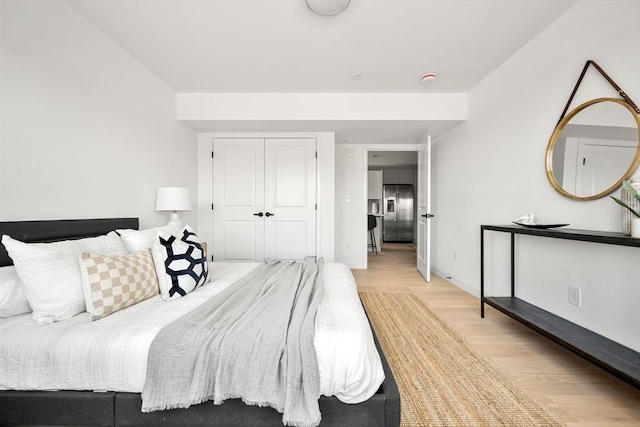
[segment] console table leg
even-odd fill
[[[515,297],[515,234],[511,232],[511,297]]]
[[[481,310],[481,318],[484,318],[484,230],[481,226],[481,244],[480,263],[481,267],[480,288]]]

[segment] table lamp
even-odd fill
[[[188,189],[179,187],[162,187],[157,189],[156,211],[171,211],[170,220],[168,224],[173,226],[179,230],[182,228],[182,224],[179,218],[178,211],[191,211],[192,209],[191,201]]]

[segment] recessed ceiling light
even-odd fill
[[[309,9],[317,14],[325,16],[330,16],[338,14],[344,11],[349,5],[351,0],[306,0],[306,3]]]
[[[352,76],[352,79],[358,81],[356,80],[360,80],[362,79],[362,75],[356,74]]]

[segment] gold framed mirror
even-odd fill
[[[627,179],[633,174],[640,164],[640,115],[625,100],[614,98],[597,98],[583,103],[568,113],[557,125],[552,134],[548,143],[545,156],[546,174],[553,188],[561,194],[572,199],[585,201],[601,198],[613,192]]]

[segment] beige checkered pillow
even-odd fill
[[[82,275],[82,282],[87,310],[91,316],[91,320],[97,320],[114,312],[130,306],[158,294],[159,289],[153,261],[150,250],[146,249],[132,254],[115,256],[97,255],[86,253],[80,253],[80,268]]]

